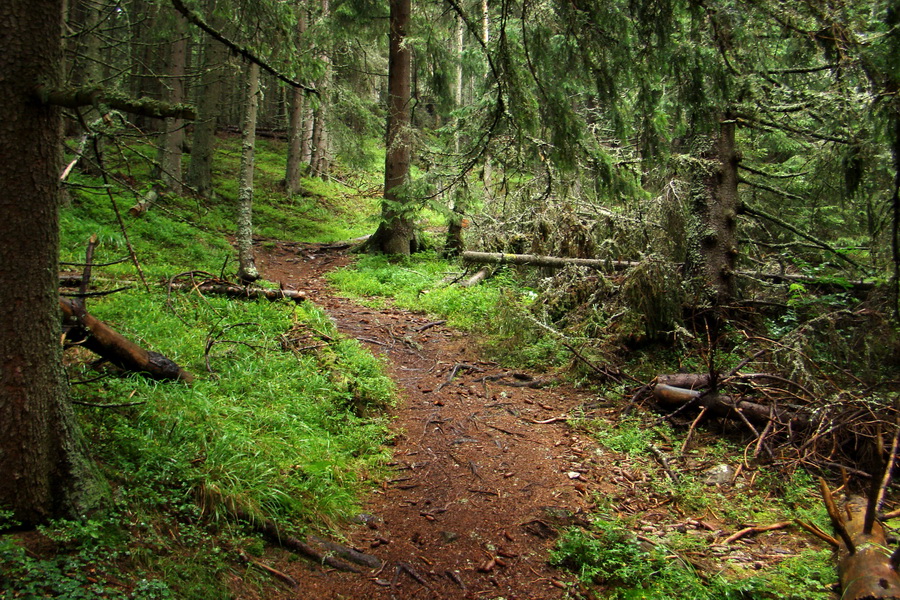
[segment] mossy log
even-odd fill
[[[128,339],[88,313],[77,300],[60,298],[66,343],[81,345],[123,369],[143,373],[155,379],[168,379],[179,380],[189,383],[193,381],[194,376],[180,367],[177,363],[158,353],[146,350]]]

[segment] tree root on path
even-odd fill
[[[206,485],[202,485],[198,490],[198,498],[201,506],[208,511],[212,505],[218,505],[224,508],[230,518],[247,523],[268,542],[294,552],[316,562],[341,571],[362,573],[362,570],[346,561],[353,562],[372,569],[379,569],[382,565],[381,560],[374,556],[363,553],[338,543],[313,536],[304,541],[286,534],[273,520],[256,517],[230,497],[224,495]],[[336,555],[344,559],[340,560]]]

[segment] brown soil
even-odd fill
[[[712,543],[739,529],[740,523],[722,523],[714,512],[691,516],[678,511],[671,499],[654,491],[646,471],[661,479],[667,476],[651,459],[636,471],[621,455],[600,449],[587,434],[571,428],[564,418],[574,413],[612,421],[613,410],[587,392],[564,385],[537,389],[521,386],[540,380],[540,375],[507,372],[491,362],[481,360],[466,335],[436,323],[425,314],[392,308],[371,309],[337,296],[323,278],[324,273],[351,260],[340,251],[314,245],[282,243],[259,256],[258,264],[265,278],[303,291],[332,317],[343,334],[355,338],[386,359],[388,369],[401,391],[401,401],[395,409],[392,473],[364,502],[364,521],[346,528],[347,544],[382,560],[385,566],[378,572],[344,573],[270,554],[265,560],[298,581],[300,589],[284,592],[283,598],[351,599],[430,598],[466,598],[547,599],[564,597],[572,575],[548,566],[548,553],[560,528],[584,522],[597,497],[621,515],[638,515],[641,531],[649,537],[677,527]],[[743,539],[714,553],[684,558],[702,570],[708,560],[732,559],[757,568],[797,552],[811,541],[791,531],[777,531]],[[696,461],[687,468],[702,469],[715,464]]]

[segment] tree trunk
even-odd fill
[[[176,194],[182,194],[182,150],[184,143],[184,121],[179,118],[167,118],[160,146],[161,156],[159,161],[161,169],[160,178],[163,184],[167,189]],[[175,13],[174,18],[174,39],[171,43],[168,68],[168,95],[167,100],[173,104],[185,103],[185,78],[187,55],[187,20],[179,13]]]
[[[329,167],[329,146],[328,119],[329,97],[332,85],[332,60],[328,52],[324,52],[320,57],[324,64],[325,69],[319,84],[320,102],[315,112],[314,129],[312,139],[312,154],[310,160],[310,174],[314,177],[323,177],[327,174]],[[327,20],[330,10],[329,0],[322,0],[322,18]]]
[[[417,249],[415,224],[410,200],[402,197],[397,192],[397,188],[407,182],[411,155],[409,129],[410,124],[411,68],[411,50],[405,42],[407,35],[411,11],[410,0],[390,0],[390,46],[389,50],[387,147],[386,151],[384,197],[382,204],[382,222],[365,247],[378,252],[409,255]]]
[[[4,307],[0,314],[0,507],[13,511],[13,518],[30,525],[58,517],[75,517],[85,513],[100,488],[80,443],[67,395],[61,355],[59,309],[57,291],[59,174],[61,169],[61,130],[58,108],[32,102],[32,91],[37,84],[58,85],[62,62],[62,0],[5,0],[0,3],[0,35],[5,50],[0,54],[0,104],[5,112],[0,124],[0,189],[16,192],[0,195],[0,302]]]
[[[737,173],[738,158],[735,149],[735,122],[726,116],[720,124],[718,136],[710,149],[701,156],[700,166],[693,176],[694,226],[693,239],[695,249],[691,269],[701,274],[709,290],[712,301],[719,304],[724,303],[734,297],[735,288],[734,277],[736,258],[738,254],[736,228],[738,208]]]
[[[201,81],[197,95],[197,120],[194,127],[190,162],[186,182],[204,196],[208,197],[212,192],[212,167],[216,128],[224,74],[222,67],[227,57],[227,50],[225,46],[206,34],[204,45]],[[207,4],[212,26],[217,30],[222,30],[223,20],[212,11],[215,2],[210,0]]]
[[[258,110],[259,66],[252,61],[245,68],[245,102],[242,129],[242,151],[240,169],[238,220],[236,241],[238,248],[238,277],[241,281],[250,282],[257,280],[260,276],[255,263],[252,245],[252,210],[255,131]]]
[[[305,93],[298,88],[292,88],[288,92],[290,96],[288,145],[286,162],[285,185],[286,192],[292,196],[300,191],[301,167],[302,163],[301,152],[304,133],[303,128],[306,108]],[[307,26],[307,13],[304,2],[300,1],[297,7],[297,27],[296,32],[298,43],[302,43]]]
[[[838,552],[838,569],[841,585],[841,600],[900,600],[900,582],[894,557],[890,554],[885,529],[873,515],[867,525],[868,502],[866,498],[851,496],[839,511],[824,479],[820,481],[824,500],[833,524],[840,537]]]

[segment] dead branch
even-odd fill
[[[818,537],[836,549],[840,547],[840,543],[833,537],[824,532],[813,524],[804,522],[798,519],[794,522],[803,529],[817,537]]]
[[[744,528],[733,534],[721,542],[722,545],[727,545],[750,534],[760,533],[770,531],[783,529],[788,527],[793,523],[790,521],[785,521],[763,526],[752,526]]]
[[[251,565],[262,571],[271,575],[286,584],[293,589],[299,588],[299,583],[293,578],[286,574],[263,563],[249,556],[245,553],[241,551],[238,555],[242,562]]]
[[[301,291],[279,289],[279,290],[249,286],[243,286],[221,281],[207,281],[197,284],[185,283],[170,281],[169,290],[184,290],[192,292],[219,294],[234,298],[256,299],[263,298],[272,301],[285,298],[298,302],[306,300],[306,294]]]
[[[434,391],[436,392],[440,390],[451,383],[461,369],[462,370],[481,372],[484,370],[475,366],[463,363],[457,363],[452,369],[446,380],[437,386]]]
[[[472,287],[478,284],[488,278],[492,270],[488,267],[484,267],[479,269],[476,273],[464,281],[458,284],[461,287]]]
[[[447,320],[436,320],[438,321],[433,321],[425,324],[414,330],[418,333],[421,333],[425,331],[430,328],[441,325],[445,324]]]
[[[661,450],[653,444],[649,444],[648,448],[657,459],[659,461],[665,472],[672,482],[677,485],[679,483],[679,479],[676,473],[671,468],[666,457]]]

